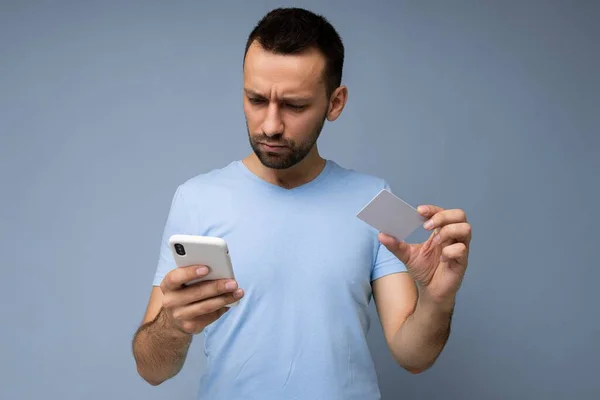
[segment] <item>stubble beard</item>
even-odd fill
[[[247,121],[246,122],[249,140],[252,149],[260,161],[265,167],[278,170],[290,168],[299,163],[308,155],[315,145],[319,137],[325,123],[326,118],[324,116],[321,122],[306,141],[299,143],[287,141],[282,138],[283,134],[277,134],[270,137],[264,134],[251,134]],[[272,145],[279,145],[287,147],[283,153],[274,152],[269,152],[262,149],[259,143],[264,143]]]

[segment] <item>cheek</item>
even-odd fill
[[[245,104],[244,107],[244,113],[249,127],[252,132],[256,132],[257,128],[261,126],[263,119],[261,113],[253,108]]]
[[[293,136],[297,138],[306,138],[316,129],[320,122],[317,116],[312,113],[307,113],[303,114],[292,114],[288,116],[285,120],[286,131],[289,132],[290,136]]]

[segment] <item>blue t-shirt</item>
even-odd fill
[[[166,223],[154,284],[159,285],[166,273],[176,267],[167,244],[171,234],[192,234],[221,237],[227,241],[237,281],[245,293],[239,304],[204,330],[207,367],[200,379],[199,398],[214,400],[322,400],[368,400],[380,398],[377,378],[366,338],[369,327],[368,305],[371,299],[371,281],[388,274],[407,271],[405,266],[377,240],[378,232],[356,217],[356,213],[383,188],[390,188],[383,179],[344,168],[328,159],[325,167],[315,180],[290,190],[266,182],[253,173],[240,160],[192,178],[177,188]]]

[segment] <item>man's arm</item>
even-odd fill
[[[449,337],[452,309],[444,310],[423,296],[418,295],[415,283],[409,273],[394,273],[373,281],[373,288],[374,298],[388,346],[394,358],[403,368],[412,373],[420,373],[432,366],[444,347]]]
[[[183,367],[192,338],[192,335],[177,329],[162,307],[163,293],[159,287],[153,287],[144,319],[141,326],[135,333],[132,345],[138,373],[150,384],[157,385],[176,375]]]
[[[228,306],[244,297],[243,289],[238,288],[235,280],[227,279],[205,280],[191,284],[196,279],[206,277],[210,270],[206,266],[190,265],[192,266],[173,268],[163,279],[160,286],[153,288],[142,325],[137,331],[133,340],[133,352],[139,374],[152,385],[157,385],[179,373],[184,364],[193,335],[200,333],[209,325],[225,314],[229,310]]]

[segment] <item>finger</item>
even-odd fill
[[[421,205],[417,207],[417,210],[421,216],[428,218],[444,210],[443,208],[433,205]]]
[[[236,281],[231,279],[218,279],[199,282],[175,291],[167,292],[163,298],[163,306],[166,308],[171,308],[193,303],[224,294],[230,293],[234,291],[239,287]]]
[[[402,262],[406,264],[410,258],[410,245],[404,242],[399,241],[392,236],[388,235],[384,233],[380,233],[379,238],[380,242]]]
[[[385,246],[389,248],[393,248],[397,246],[399,242],[396,238],[388,234],[386,234],[382,232],[380,232],[378,236],[379,241]]]
[[[461,265],[466,265],[466,262],[468,253],[466,245],[463,243],[454,243],[443,248],[441,254],[440,261],[445,262],[452,260]]]
[[[221,308],[211,313],[207,314],[204,315],[200,317],[204,323],[205,324],[209,324],[217,320],[218,319],[228,311],[231,309],[228,307],[221,307]]]
[[[242,289],[239,289],[234,292],[196,302],[183,307],[178,308],[173,311],[173,317],[177,319],[183,319],[183,320],[195,318],[212,313],[228,305],[237,301],[243,297],[244,293]]]
[[[196,334],[201,332],[203,328],[212,323],[218,319],[230,309],[228,307],[224,307],[220,309],[211,313],[207,314],[191,319],[183,321],[181,325],[182,330],[188,333],[192,334]]]
[[[434,214],[423,224],[423,227],[428,230],[432,230],[450,224],[466,222],[467,221],[466,214],[463,210],[459,209],[451,209],[449,210],[444,210]]]
[[[205,277],[209,272],[209,267],[202,265],[193,265],[185,267],[179,267],[172,270],[168,273],[162,281],[160,286],[163,292],[180,289],[182,285],[193,280]]]
[[[442,227],[437,234],[433,239],[433,244],[448,243],[461,242],[468,246],[471,236],[471,224],[464,222],[462,223],[456,223],[448,225]]]

